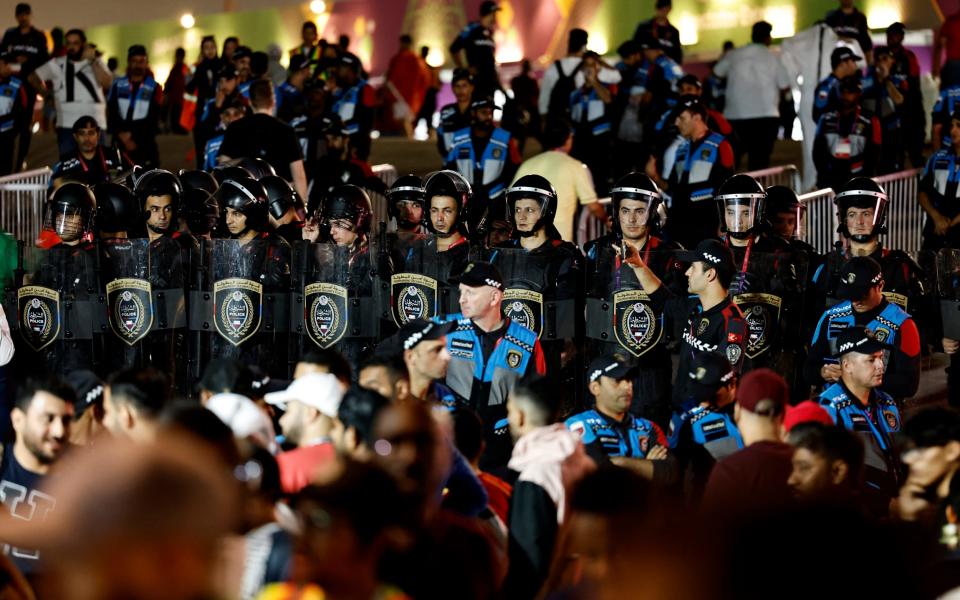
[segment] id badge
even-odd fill
[[[834,153],[836,158],[846,159],[850,157],[852,146],[848,137],[839,141],[835,147]]]

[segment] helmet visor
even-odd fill
[[[643,234],[645,228],[649,225],[651,218],[651,203],[645,200],[630,198],[625,198],[619,201],[616,218],[622,232],[628,237],[638,236]]]
[[[724,197],[720,205],[721,217],[727,231],[731,233],[748,233],[754,228],[757,221],[757,216],[761,207],[762,195],[757,197],[746,196]]]
[[[64,241],[68,242],[77,240],[82,236],[85,230],[83,210],[77,207],[64,204],[49,204],[45,221],[45,229],[53,231]]]
[[[806,239],[807,229],[807,206],[801,202],[792,206],[786,207],[774,213],[770,214],[770,224],[775,234],[785,239]]]
[[[837,195],[838,202],[842,202],[843,212],[840,216],[843,224],[852,239],[863,239],[871,237],[879,232],[879,228],[883,225],[887,200],[885,196],[859,194],[850,199],[844,201],[844,194]]]

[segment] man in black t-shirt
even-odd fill
[[[232,124],[225,134],[218,159],[220,163],[243,157],[257,157],[262,158],[272,165],[278,174],[292,184],[302,198],[307,198],[307,186],[302,154],[294,129],[272,115],[275,104],[275,96],[272,83],[266,80],[256,80],[250,87],[250,99],[254,114],[243,118]]]

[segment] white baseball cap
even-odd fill
[[[285,409],[288,403],[293,400],[316,409],[328,417],[335,418],[343,395],[343,390],[340,382],[335,375],[327,373],[312,373],[301,377],[293,381],[286,390],[266,394],[264,398],[267,403]]]

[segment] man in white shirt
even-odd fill
[[[100,57],[96,56],[95,46],[87,44],[85,33],[78,29],[71,29],[64,37],[66,56],[52,58],[30,74],[28,82],[44,96],[53,96],[56,108],[58,145],[61,161],[77,149],[71,128],[80,117],[92,116],[103,130],[107,128],[105,90],[112,84],[112,74]],[[47,81],[51,82],[52,87],[45,86]]]
[[[519,168],[513,183],[524,175],[535,174],[542,176],[552,183],[557,192],[558,202],[554,225],[564,241],[575,243],[574,223],[578,202],[603,222],[608,222],[608,216],[603,206],[597,202],[597,197],[590,171],[585,164],[569,156],[573,141],[570,123],[562,119],[549,123],[543,137],[543,142],[547,150],[523,162]]]
[[[718,77],[727,79],[726,103],[724,113],[740,140],[739,152],[748,154],[748,169],[753,170],[767,168],[779,128],[779,104],[782,91],[790,87],[791,81],[779,55],[770,50],[772,25],[764,21],[753,24],[751,44],[728,52],[714,67],[714,73]],[[739,166],[739,154],[735,162],[735,167]]]
[[[539,112],[544,118],[566,116],[569,112],[569,94],[557,101],[561,105],[553,107],[555,114],[551,114],[551,98],[554,88],[561,79],[561,70],[563,76],[575,78],[568,87],[570,92],[583,85],[583,75],[579,73],[579,68],[583,54],[587,51],[588,33],[583,29],[572,29],[569,34],[568,41],[568,54],[551,65],[546,69],[540,83],[540,93],[538,103]],[[599,71],[598,78],[601,83],[608,84],[615,84],[620,82],[621,78],[620,72],[601,63],[602,67]],[[556,115],[558,110],[563,111]]]

